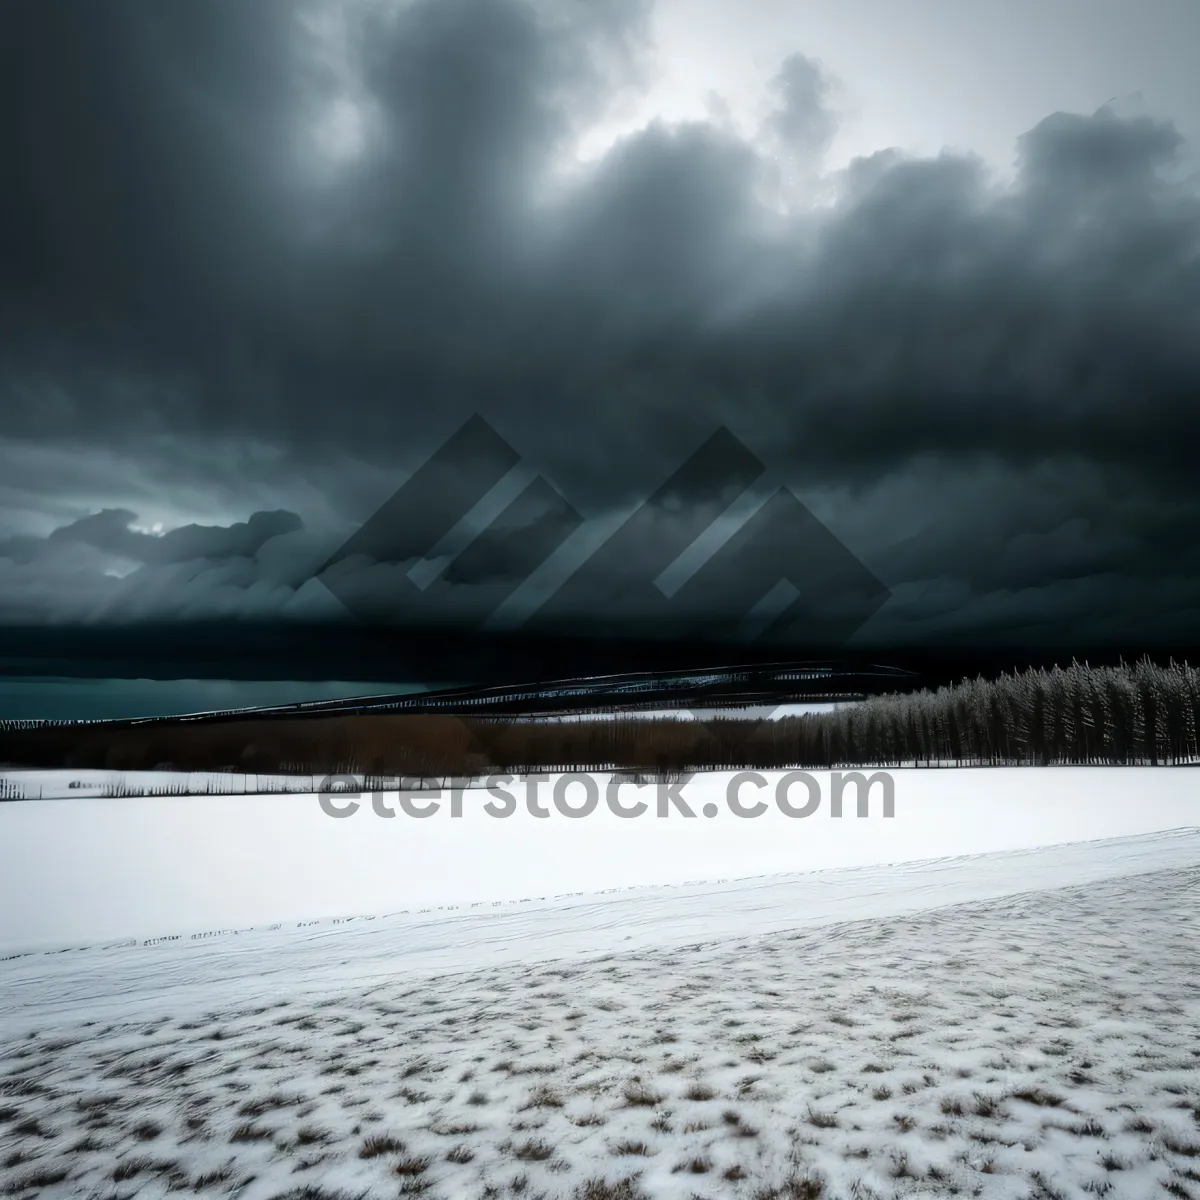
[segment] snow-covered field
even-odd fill
[[[154,770],[150,771],[121,771],[92,768],[75,769],[8,769],[0,774],[0,779],[9,785],[15,799],[34,800],[190,796],[281,794],[313,794],[320,786],[322,776],[310,774],[264,774],[232,772]]]
[[[667,819],[655,817],[656,788],[621,789],[623,803],[641,798],[652,810],[637,819],[617,818],[602,804],[586,819],[568,819],[553,807],[550,781],[537,788],[549,817],[534,817],[526,810],[527,785],[512,788],[520,803],[507,819],[485,814],[486,793],[466,792],[458,818],[444,792],[440,811],[426,819],[408,818],[391,798],[392,820],[376,817],[366,796],[352,818],[331,819],[312,795],[87,798],[0,803],[0,954],[33,947],[62,948],[130,938],[182,937],[274,923],[522,901],[571,893],[916,861],[1160,831],[1200,823],[1200,775],[1191,767],[895,770],[895,817],[883,817],[878,788],[866,819],[854,816],[853,791],[844,818],[830,819],[831,774],[815,772],[824,799],[813,816],[788,818],[772,802],[756,819],[739,818],[726,806],[728,774],[699,775],[681,790],[693,817],[672,808]],[[741,798],[749,803],[772,792],[745,788]],[[19,776],[34,787],[37,772]]]
[[[89,866],[79,848],[90,842],[101,881],[117,838],[95,840],[98,827],[142,838],[116,865],[136,870],[151,850],[183,869],[220,869],[219,836],[255,840],[266,863],[271,825],[230,823],[187,845],[204,801],[91,800],[0,805],[0,882],[20,863],[27,888],[38,866],[49,875],[27,909],[5,893],[0,978],[0,1196],[378,1197],[746,1198],[1034,1197],[1200,1197],[1200,838],[1189,771],[1093,772],[1141,789],[1122,804],[1116,781],[1064,799],[1062,772],[932,772],[906,795],[898,772],[896,817],[782,824],[734,819],[620,821],[622,843],[603,822],[535,820],[364,821],[411,868],[438,845],[514,832],[493,847],[518,894],[487,901],[469,898],[494,882],[460,873],[441,904],[413,902],[441,894],[420,878],[394,880],[395,907],[334,917],[319,888],[309,917],[26,949],[38,899]],[[642,839],[675,846],[685,865],[726,866],[707,883],[685,883],[664,860],[654,885],[632,886],[593,861]],[[522,869],[542,885],[574,866],[583,885],[564,893],[519,886]],[[250,919],[265,913],[261,893],[241,893],[237,911]],[[298,797],[256,797],[278,822]],[[314,842],[306,860],[283,838],[285,863],[320,865]],[[774,848],[784,828],[812,830],[812,839]],[[321,818],[327,839],[357,821]],[[991,816],[1003,798],[1026,824]],[[947,784],[959,775],[957,824]],[[733,878],[754,862],[777,870]],[[58,835],[58,859],[38,841]],[[200,898],[196,920],[219,912]],[[555,871],[540,863],[553,844]],[[445,869],[435,852],[426,873]]]
[[[519,905],[184,941],[25,955],[0,963],[4,1039],[0,1047],[0,1190],[13,1196],[141,1195],[334,1196],[790,1197],[1200,1195],[1200,1003],[1194,983],[1200,963],[1200,829],[955,860]]]

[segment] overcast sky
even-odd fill
[[[521,467],[471,518],[485,525],[530,478],[544,481],[506,514],[506,535],[460,560],[443,544],[433,561],[439,611],[487,585],[520,621],[721,427],[762,469],[662,494],[615,561],[662,567],[704,528],[713,554],[757,513],[765,560],[712,559],[711,577],[762,582],[804,518],[767,500],[788,488],[881,589],[850,633],[869,643],[1200,640],[1200,501],[1194,476],[1200,412],[1200,6],[1191,0],[708,1],[349,0],[312,5],[214,0],[9,0],[0,16],[0,264],[0,624],[72,624],[230,617],[344,621],[346,607],[316,575],[366,520],[475,413],[515,452]],[[359,554],[335,568],[386,601],[396,578]]]

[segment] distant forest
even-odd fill
[[[795,731],[797,760],[811,765],[935,763],[962,765],[1175,765],[1200,759],[1196,733],[1200,718],[1200,669],[1174,662],[1162,667],[1145,658],[1132,665],[1093,667],[1075,662],[1068,666],[1007,673],[994,680],[978,678],[933,691],[882,695],[832,713],[801,718]]]
[[[669,776],[697,770],[922,766],[1179,765],[1200,762],[1200,669],[1174,662],[1162,666],[1149,660],[1096,668],[1083,663],[1006,673],[993,680],[978,678],[935,690],[880,695],[830,712],[751,720],[731,715],[702,720],[612,714],[568,720],[533,718],[486,719],[404,714],[231,719],[217,724],[170,724],[121,728],[99,725],[0,726],[0,761],[14,767],[239,772],[262,774],[349,775],[414,784],[541,772],[619,770]]]

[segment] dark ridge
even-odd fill
[[[627,673],[506,685],[456,687],[434,691],[318,700],[271,706],[255,706],[187,714],[77,722],[8,722],[9,727],[82,724],[118,728],[238,721],[251,718],[386,714],[477,716],[531,716],[669,708],[713,708],[825,701],[853,701],[886,691],[908,690],[920,685],[919,675],[883,664],[858,667],[838,663],[808,662],[804,663],[746,664],[730,667],[659,673]]]

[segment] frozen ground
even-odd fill
[[[638,819],[618,819],[602,804],[586,819],[568,819],[553,807],[551,781],[537,789],[548,816],[536,818],[526,810],[528,786],[520,782],[511,789],[520,803],[507,819],[485,814],[486,793],[467,792],[458,818],[444,792],[439,812],[427,819],[377,817],[366,797],[352,818],[331,819],[312,795],[79,798],[0,803],[0,954],[38,946],[57,948],[136,938],[174,937],[283,922],[522,901],[571,893],[945,858],[1168,830],[1200,823],[1200,774],[1195,768],[1017,768],[991,769],[895,770],[895,817],[884,817],[878,787],[866,818],[856,817],[852,794],[843,819],[830,817],[831,774],[815,772],[823,800],[812,816],[799,819],[783,815],[772,802],[756,819],[735,817],[726,803],[730,774],[700,775],[681,789],[693,816],[672,808],[666,818],[655,817],[656,788],[622,789],[621,800],[642,799],[652,810]],[[75,777],[29,772],[11,775],[29,787],[67,784]],[[750,804],[772,792],[746,788],[740,797]],[[96,773],[79,773],[79,779],[99,783]]]
[[[47,1196],[342,1196],[661,1198],[1082,1197],[1200,1197],[1200,829],[973,857],[427,913],[20,956],[0,962],[0,1193]]]

